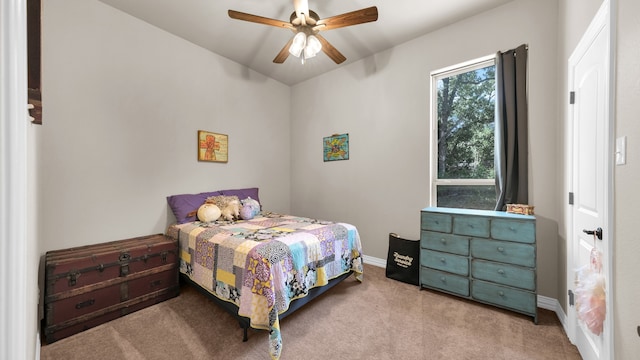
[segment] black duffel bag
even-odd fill
[[[394,233],[389,233],[389,244],[386,269],[386,277],[396,280],[415,285],[419,285],[419,271],[420,241],[404,239],[399,237]]]

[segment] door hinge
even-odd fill
[[[569,98],[570,104],[575,104],[575,92],[573,91],[571,91],[569,95],[570,95],[570,100]]]
[[[568,202],[569,200],[569,205],[573,205],[574,203],[574,194],[573,192],[569,192],[569,197]]]
[[[569,305],[572,306],[574,306],[574,294],[572,290],[568,290],[569,301]]]

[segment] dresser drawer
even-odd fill
[[[463,277],[422,267],[420,277],[421,284],[448,292],[468,297],[469,295],[469,282],[468,278]]]
[[[491,237],[495,239],[513,241],[532,244],[535,243],[535,223],[531,221],[523,221],[499,219],[494,219],[491,223]]]
[[[452,228],[452,219],[450,215],[444,214],[433,213],[429,213],[421,212],[421,229],[424,230],[435,231],[439,232],[450,233]]]
[[[470,246],[472,255],[474,258],[478,258],[529,267],[536,267],[536,251],[533,245],[493,240],[477,239],[473,239]]]
[[[511,286],[533,291],[536,287],[536,282],[535,273],[532,269],[499,263],[489,262],[481,260],[472,260],[471,269],[472,278],[479,279]]]
[[[422,250],[421,253],[420,265],[457,274],[467,276],[469,275],[469,259],[466,257],[445,253],[428,250]]]
[[[487,217],[467,216],[455,216],[453,222],[453,232],[460,235],[466,235],[479,237],[488,238],[490,234],[490,221]]]
[[[421,247],[424,248],[467,256],[469,253],[469,238],[467,237],[443,233],[438,233],[422,231],[421,234]]]
[[[477,281],[473,280],[471,286],[471,294],[472,298],[485,302],[520,311],[529,314],[536,314],[537,310],[537,303],[535,293],[481,281]]]

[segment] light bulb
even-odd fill
[[[318,38],[313,35],[309,35],[306,41],[306,46],[304,49],[304,54],[306,58],[311,58],[315,56],[321,49],[322,45],[318,39]]]
[[[299,57],[303,49],[305,48],[306,44],[306,35],[302,32],[298,32],[294,37],[292,43],[289,48],[289,53],[293,55],[294,56]]]

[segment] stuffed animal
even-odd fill
[[[232,221],[235,219],[239,218],[240,212],[239,213],[240,206],[240,202],[237,199],[229,201],[224,209],[222,209],[221,214],[224,219],[228,221]]]
[[[260,211],[260,204],[255,200],[249,197],[241,201],[240,218],[245,220],[249,220],[255,217]]]
[[[252,206],[243,206],[240,210],[240,218],[244,220],[249,220],[253,218],[254,216],[254,210]]]
[[[237,196],[228,196],[221,195],[217,196],[213,196],[206,199],[205,203],[217,205],[221,212],[221,218],[228,221],[232,221],[237,218],[239,218],[240,201],[238,200]]]
[[[200,206],[197,212],[197,216],[200,221],[205,222],[211,222],[215,221],[219,219],[221,215],[221,210],[215,204],[205,203]]]

